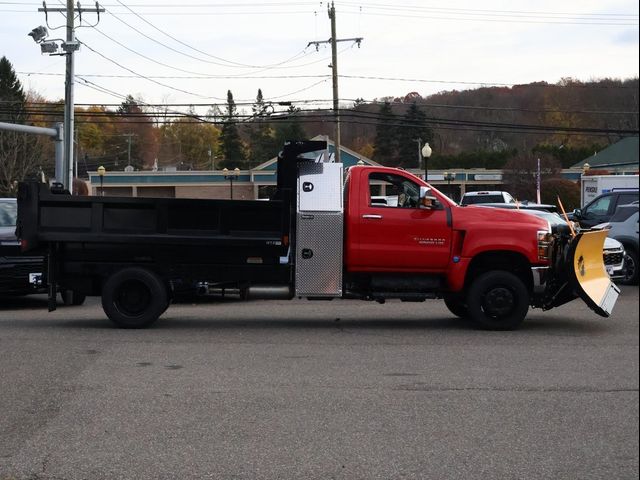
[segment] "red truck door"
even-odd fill
[[[449,261],[451,246],[451,228],[447,221],[447,212],[441,202],[434,209],[419,208],[419,184],[412,175],[399,172],[367,171],[360,177],[361,181],[358,191],[358,209],[349,208],[350,216],[357,212],[357,218],[351,218],[348,222],[355,222],[350,227],[351,241],[357,243],[349,245],[348,260],[348,269],[359,271],[435,271],[444,269]]]

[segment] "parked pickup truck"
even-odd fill
[[[606,232],[587,232],[572,236],[568,226],[551,227],[548,221],[521,212],[475,207],[461,207],[414,175],[401,169],[356,165],[344,172],[341,164],[322,161],[329,158],[326,141],[287,142],[278,158],[276,194],[268,201],[101,197],[86,197],[52,194],[44,185],[23,183],[19,185],[17,231],[24,251],[47,255],[45,277],[49,290],[49,309],[55,308],[55,289],[61,287],[100,297],[107,317],[120,327],[135,328],[151,325],[169,306],[173,297],[182,289],[205,285],[210,291],[235,291],[243,298],[291,299],[295,297],[319,300],[343,299],[420,301],[433,298],[443,298],[450,311],[487,329],[514,329],[522,323],[530,306],[547,310],[580,297],[599,315],[609,316],[620,291],[609,280],[602,261],[602,248]],[[380,196],[394,201],[379,202]]]

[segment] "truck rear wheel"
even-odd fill
[[[469,318],[483,328],[491,330],[512,330],[517,328],[523,321],[528,311],[530,298],[528,291],[522,280],[514,274],[504,271],[490,271],[479,276],[474,280],[467,293],[467,306],[469,314]]]
[[[152,325],[166,309],[169,303],[167,289],[161,279],[155,273],[143,268],[133,267],[120,270],[109,277],[103,287],[102,296],[102,306],[109,319],[118,326],[122,328],[141,328]]]

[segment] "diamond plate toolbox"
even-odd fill
[[[343,185],[343,165],[340,163],[312,163],[308,162],[299,164],[298,169],[298,212],[326,211],[337,212],[343,210],[343,197],[342,193]]]
[[[340,297],[342,293],[343,231],[343,214],[339,212],[307,212],[297,214],[297,236],[295,281],[296,289],[296,296],[309,297]]]

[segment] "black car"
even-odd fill
[[[618,206],[630,204],[639,200],[639,189],[626,189],[624,190],[614,191],[601,194],[581,209],[575,209],[570,215],[570,219],[578,222],[582,228],[591,228],[599,224],[608,222],[612,217]]]
[[[0,198],[0,296],[15,295],[21,295],[44,292],[45,290],[42,280],[43,265],[44,259],[40,256],[26,256],[21,254],[19,243],[15,235],[17,212],[17,203],[15,198]]]

